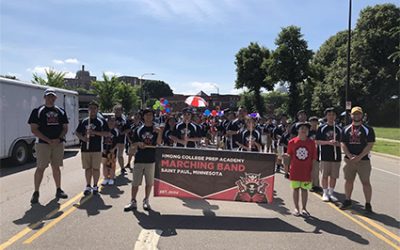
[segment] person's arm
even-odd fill
[[[79,139],[80,140],[84,142],[88,142],[88,138],[87,137],[82,135],[80,132],[76,131],[75,134]]]
[[[355,157],[356,158],[352,161],[359,161],[364,157],[369,154],[373,147],[374,143],[375,142],[368,142],[367,145],[359,155]]]
[[[31,131],[35,136],[44,141],[50,144],[52,143],[52,140],[50,139],[46,136],[42,134],[39,130],[39,125],[34,123],[30,123]]]
[[[342,148],[343,151],[348,158],[351,159],[355,156],[354,155],[350,153],[350,152],[348,148],[345,143],[342,142],[341,144]]]

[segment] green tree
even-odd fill
[[[250,113],[257,111],[257,107],[255,106],[254,99],[254,93],[249,91],[246,91],[240,94],[240,99],[238,103],[238,107],[245,107],[248,111]]]
[[[285,93],[278,91],[270,91],[272,92],[264,93],[263,96],[264,101],[266,108],[266,113],[270,115],[273,115],[278,116],[284,113],[287,113],[288,109],[288,104],[289,98],[287,93]]]
[[[160,99],[158,98],[164,97],[173,96],[173,92],[169,85],[163,81],[149,80],[143,80],[143,88],[146,99],[151,98]]]
[[[47,70],[46,68],[45,73],[45,78],[44,78],[40,76],[36,73],[33,73],[33,78],[32,83],[37,84],[50,86],[60,88],[65,88],[65,84],[64,79],[66,73],[62,72],[58,72],[54,70],[51,69]]]
[[[239,89],[246,87],[249,91],[253,93],[255,103],[255,107],[257,111],[262,115],[264,111],[263,101],[261,97],[261,88],[265,88],[267,90],[272,90],[274,85],[270,79],[267,64],[268,60],[270,57],[270,51],[266,48],[256,43],[251,42],[249,46],[241,49],[239,51],[236,55],[236,59],[235,61],[237,76],[235,84],[235,88]]]
[[[91,83],[94,88],[93,90],[94,92],[98,97],[99,104],[101,112],[109,112],[111,111],[113,107],[117,102],[116,94],[118,86],[122,83],[121,82],[116,76],[108,77],[104,72],[103,75],[103,81],[96,81]]]
[[[134,87],[131,85],[124,82],[120,82],[117,86],[116,88],[115,97],[116,101],[121,104],[125,111],[126,112],[130,112],[134,110],[132,109],[138,109],[139,105],[140,105],[140,101],[139,97],[137,93],[138,92],[138,88]]]
[[[288,107],[290,115],[294,115],[298,109],[301,109],[301,103],[299,99],[299,84],[309,77],[309,63],[313,55],[312,51],[308,49],[307,41],[303,39],[300,28],[295,26],[289,26],[282,29],[275,42],[277,46],[271,57],[269,65],[269,69],[271,73],[272,82],[278,81],[281,82],[288,83],[289,87],[289,102]]]

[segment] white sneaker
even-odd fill
[[[331,201],[334,202],[338,202],[338,198],[333,195],[335,194],[330,194],[332,195],[329,195]]]
[[[103,186],[105,186],[110,183],[108,182],[111,181],[107,178],[105,178],[101,184]]]
[[[150,207],[149,200],[148,199],[144,199],[143,202],[143,209],[147,211],[150,210],[151,210],[151,205]]]
[[[108,185],[114,185],[114,179],[109,179],[108,181]]]
[[[322,199],[324,202],[328,202],[330,199],[330,198],[327,193],[323,193]]]

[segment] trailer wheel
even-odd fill
[[[35,161],[36,159],[36,153],[35,142],[34,142],[30,144],[29,147],[30,151],[29,149],[29,160],[31,161]]]
[[[27,162],[29,158],[29,149],[27,143],[23,141],[20,141],[15,144],[15,145],[12,152],[12,159],[15,164],[20,165],[21,165]]]

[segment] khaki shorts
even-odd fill
[[[370,180],[371,168],[372,170],[371,162],[368,160],[359,160],[361,161],[355,163],[351,162],[350,161],[350,160],[346,158],[344,159],[345,163],[343,170],[345,177],[345,179],[349,181],[353,181],[355,180],[356,174],[358,174],[361,181],[362,182],[367,182]]]
[[[83,152],[81,153],[81,157],[82,165],[83,169],[100,169],[102,160],[102,153],[100,152]]]
[[[49,164],[49,162],[52,166],[57,167],[63,166],[64,150],[64,144],[62,143],[56,145],[52,145],[44,143],[36,143],[35,146],[37,163],[37,167],[40,168],[47,168]]]
[[[337,179],[339,178],[340,168],[340,162],[330,161],[321,161],[320,164],[320,168],[322,172],[322,176],[325,177],[329,177]]]
[[[145,178],[146,185],[153,185],[154,183],[155,163],[135,163],[133,169],[133,178],[132,185],[135,186],[139,186],[142,184],[143,174]]]

